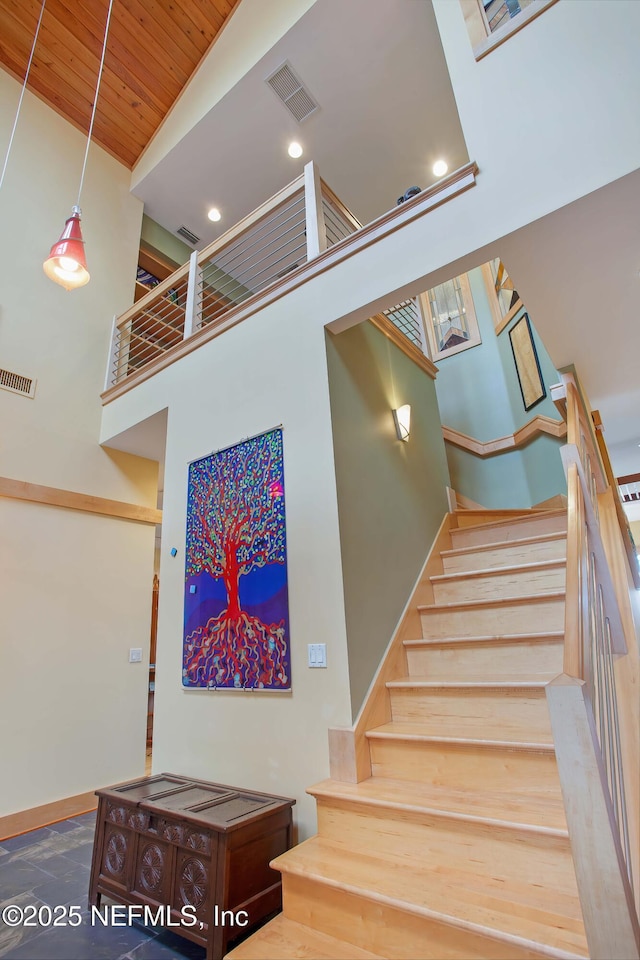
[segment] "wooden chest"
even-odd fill
[[[207,960],[222,960],[228,942],[256,926],[260,920],[281,907],[281,875],[269,867],[269,861],[292,846],[292,808],[294,800],[170,774],[162,774],[95,791],[99,798],[88,904],[98,908],[103,894],[120,904],[129,905],[128,915],[148,923],[151,917],[181,935],[207,948]]]

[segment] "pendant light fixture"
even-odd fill
[[[87,268],[80,222],[81,218],[80,202],[96,110],[106,50],[108,33],[113,0],[110,0],[107,14],[101,60],[98,72],[96,89],[84,157],[77,200],[67,221],[59,239],[52,247],[48,257],[43,264],[44,271],[47,276],[67,290],[71,290],[84,285],[89,282],[90,276]]]
[[[44,12],[46,0],[43,0],[40,13],[35,32],[32,46],[20,95],[13,126],[9,140],[2,171],[0,175],[0,188],[2,187],[15,134],[30,71],[39,32]]]

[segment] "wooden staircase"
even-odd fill
[[[283,914],[229,953],[229,958],[413,958],[500,958],[506,960],[588,957],[588,952],[563,806],[544,685],[562,671],[566,534],[566,512],[465,511],[452,518],[451,548],[441,552],[441,573],[430,578],[435,602],[419,607],[422,636],[404,640],[407,674],[387,681],[391,720],[366,731],[372,776],[358,783],[326,780],[310,789],[318,807],[318,834],[274,861],[283,878]]]

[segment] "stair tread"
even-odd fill
[[[288,960],[296,958],[300,960],[382,960],[379,954],[375,954],[291,919],[280,914],[225,956],[231,960]]]
[[[542,593],[538,593],[521,596],[515,596],[487,598],[418,605],[417,608],[419,613],[431,611],[439,611],[443,612],[458,608],[464,608],[500,606],[511,604],[524,604],[557,599],[564,599],[566,594],[565,590]]]
[[[506,885],[498,879],[476,876],[459,865],[438,867],[405,858],[381,857],[344,848],[318,836],[306,841],[271,862],[285,877],[290,874],[317,880],[325,884],[410,913],[479,932],[504,942],[529,942],[536,946],[545,945],[550,949],[549,956],[587,956],[586,944],[578,899],[526,879]]]
[[[497,577],[521,572],[528,573],[550,569],[566,567],[566,559],[553,559],[541,561],[493,567],[480,568],[473,570],[434,575],[429,578],[432,583],[438,583],[455,582],[483,577]]]
[[[532,511],[529,513],[520,512],[516,515],[502,519],[489,520],[484,523],[472,524],[461,527],[452,528],[452,533],[459,532],[467,533],[489,527],[506,527],[523,522],[528,522],[534,519],[541,519],[552,518],[560,516],[567,517],[567,511],[562,509],[547,511],[548,510]],[[462,511],[467,515],[475,511]],[[497,511],[497,513],[504,513],[504,511]]]
[[[554,754],[553,742],[538,741],[524,741],[518,736],[501,738],[478,736],[478,721],[470,717],[467,726],[458,719],[450,722],[448,718],[437,717],[431,722],[422,721],[418,722],[392,721],[366,731],[365,736],[369,739],[391,739],[454,744],[464,744],[489,747],[503,747],[507,749],[514,749]],[[469,734],[476,733],[475,737]],[[505,730],[506,735],[510,732]]]
[[[564,807],[560,791],[543,791],[527,794],[511,794],[506,792],[476,789],[468,790],[433,784],[374,776],[358,783],[350,783],[328,779],[308,788],[307,792],[314,797],[330,797],[359,802],[373,806],[392,807],[399,810],[424,811],[433,811],[469,820],[490,821],[556,831],[566,835],[567,831]]]
[[[567,535],[566,531],[556,532],[521,538],[474,545],[470,545],[441,551],[441,557],[451,557],[478,552],[486,552],[504,547],[518,547],[537,544],[549,541],[562,540],[566,540]]]
[[[492,678],[465,680],[429,680],[428,677],[409,676],[386,682],[386,687],[390,689],[395,688],[405,689],[409,688],[438,689],[452,690],[459,689],[544,689],[549,682],[545,679],[516,676],[510,677],[501,677],[497,680]]]
[[[563,641],[564,637],[564,631],[548,631],[538,633],[532,632],[512,634],[481,635],[468,637],[426,638],[407,639],[403,641],[404,646],[436,646],[452,644],[513,643],[517,642],[553,640]]]

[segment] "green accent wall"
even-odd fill
[[[156,222],[147,216],[143,215],[141,239],[156,250],[163,254],[180,266],[188,261],[194,249],[184,243]],[[216,290],[223,289],[225,298],[234,303],[239,303],[252,294],[251,290],[231,277],[218,267],[210,265],[206,271],[206,286]]]
[[[339,516],[352,711],[355,718],[405,606],[447,509],[446,488],[449,478],[434,381],[368,321],[337,335],[326,333],[326,342]],[[408,443],[397,440],[391,409],[411,403],[411,431]]]
[[[141,240],[180,266],[188,261],[193,249],[180,240],[159,224],[145,214],[142,219]]]
[[[436,385],[442,423],[472,437],[485,442],[514,432],[536,415],[544,415],[558,420],[560,416],[550,397],[550,386],[559,381],[559,376],[529,317],[547,396],[529,411],[525,411],[512,352],[509,332],[526,310],[519,311],[507,327],[496,337],[488,295],[480,268],[468,273],[482,344],[439,361]],[[489,508],[526,508],[560,493],[566,493],[566,484],[559,449],[563,442],[548,436],[542,436],[519,450],[482,459],[450,444],[446,445],[452,486],[456,491]]]

